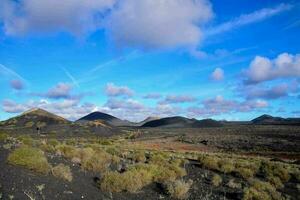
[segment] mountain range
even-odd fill
[[[154,117],[149,117],[140,122],[132,122],[120,119],[114,116],[101,112],[93,112],[81,118],[74,122],[68,120],[42,109],[36,108],[27,111],[17,116],[4,121],[0,122],[0,127],[10,128],[12,129],[18,127],[28,128],[30,129],[56,127],[67,127],[72,130],[79,131],[83,129],[90,131],[101,131],[112,132],[116,130],[116,127],[141,127],[148,128],[146,127],[171,128],[194,128],[215,127],[219,127],[231,125],[241,125],[245,124],[262,125],[300,125],[300,118],[290,118],[274,117],[270,115],[262,115],[250,121],[244,122],[237,122],[219,121],[211,119],[204,119],[202,120],[192,119],[180,116],[162,118]]]

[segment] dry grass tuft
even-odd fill
[[[152,179],[152,175],[147,170],[140,168],[141,169],[131,168],[133,169],[127,171],[123,173],[113,172],[108,172],[104,174],[103,179],[100,186],[102,190],[112,192],[120,192],[125,191],[133,193],[137,192],[145,186],[151,183]]]
[[[63,144],[56,146],[56,150],[57,154],[60,154],[67,158],[72,159],[74,157],[75,157],[77,149],[74,147],[69,145]]]
[[[6,141],[8,139],[9,135],[4,133],[0,133],[0,141]]]
[[[53,176],[57,177],[61,179],[63,179],[67,181],[71,182],[73,178],[72,173],[70,167],[63,164],[60,164],[58,165],[54,167],[53,167],[51,171],[52,171]]]
[[[251,185],[250,187],[245,189],[244,193],[243,200],[279,200],[283,199],[280,193],[276,191],[275,187],[270,184],[270,183],[257,180],[258,179],[255,179],[251,181]]]
[[[186,175],[185,170],[176,165],[167,162],[159,165],[157,164],[150,164],[140,163],[130,166],[124,173],[112,172],[107,172],[104,176],[101,185],[102,190],[113,192],[122,192],[120,191],[136,192],[152,182],[164,183],[169,182],[174,182],[178,178]]]
[[[105,172],[110,165],[112,161],[112,156],[104,151],[96,150],[98,151],[91,151],[87,149],[86,148],[85,152],[87,156],[82,156],[81,165],[83,169],[88,170],[95,172]]]
[[[220,175],[216,174],[213,175],[215,176],[213,176],[211,181],[213,185],[213,186],[218,187],[222,182],[222,177]]]
[[[146,158],[145,153],[144,151],[137,151],[133,153],[132,158],[135,162],[142,162],[142,163],[146,162]]]
[[[283,183],[287,182],[290,178],[290,172],[287,166],[281,163],[266,161],[261,164],[261,170],[266,178],[271,177],[279,177],[280,179]]]
[[[19,165],[39,173],[48,174],[51,168],[50,164],[48,163],[47,159],[44,154],[44,152],[37,148],[27,147],[26,145],[15,150],[11,153],[9,154],[8,158],[8,162],[11,164],[15,165]]]
[[[17,139],[18,140],[25,145],[32,146],[34,145],[35,141],[32,139],[34,138],[32,138],[28,135],[20,135],[22,136],[18,136]]]
[[[193,182],[190,180],[187,182],[186,182],[182,180],[177,180],[173,182],[168,182],[167,185],[167,189],[168,193],[172,198],[177,199],[187,199],[188,197],[188,192],[190,189]]]

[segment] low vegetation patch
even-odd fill
[[[22,135],[18,137],[17,136],[17,140],[18,140],[22,143],[29,146],[33,146],[35,143],[34,139],[31,137],[27,135]]]
[[[213,175],[215,176],[213,176],[211,181],[213,185],[213,186],[217,187],[218,186],[222,183],[222,177],[220,175],[216,174]]]
[[[101,172],[101,173],[105,172],[112,163],[118,163],[120,162],[120,158],[116,156],[110,154],[105,151],[98,145],[88,145],[87,147],[83,148],[77,148],[73,146],[64,144],[56,146],[57,152],[57,154],[60,154],[69,159],[73,162],[76,163],[81,164],[81,167],[85,170],[87,170],[95,172]]]
[[[9,135],[4,133],[0,133],[0,141],[6,141],[8,139]]]
[[[17,165],[22,166],[33,171],[45,174],[48,174],[51,168],[50,164],[48,163],[47,159],[44,154],[44,152],[37,148],[36,148],[24,146],[15,150],[11,153],[9,154],[8,159],[8,163],[12,164],[13,165]]]
[[[280,193],[276,191],[276,188],[270,184],[271,183],[261,181],[256,179],[252,180],[251,181],[251,185],[250,187],[245,189],[244,193],[243,200],[279,200],[283,199]]]
[[[285,165],[281,163],[275,162],[266,161],[261,164],[261,170],[266,178],[271,177],[276,177],[280,178],[280,179],[283,183],[287,182],[290,178],[290,169]]]
[[[127,171],[123,173],[113,172],[108,172],[104,174],[102,183],[101,184],[101,189],[106,191],[113,192],[118,192],[125,191],[133,193],[137,192],[145,186],[151,183],[152,179],[152,174],[150,174],[148,170],[143,169],[139,169],[131,168],[133,169]]]
[[[76,156],[76,151],[78,150],[74,147],[70,145],[63,144],[61,145],[56,146],[56,150],[57,154],[62,155],[67,158],[71,159]]]
[[[111,157],[104,154],[98,153],[95,154],[91,156],[90,159],[84,159],[81,163],[81,165],[83,169],[92,171],[97,172],[103,172],[108,168],[111,163]]]
[[[132,158],[135,162],[145,162],[146,160],[145,152],[143,151],[137,151],[133,153]]]
[[[156,164],[150,163],[151,164],[139,163],[128,167],[126,171],[122,173],[116,172],[108,172],[104,174],[103,179],[100,185],[101,189],[106,191],[115,192],[127,191],[130,192],[136,192],[152,182],[162,183],[171,182],[175,181],[178,178],[182,177],[186,175],[185,169],[184,169],[177,165],[164,161],[165,162],[160,164]]]
[[[52,175],[58,178],[63,179],[67,181],[71,182],[73,178],[72,173],[70,167],[63,164],[60,164],[52,168],[51,173],[52,171]]]
[[[175,199],[187,199],[188,197],[188,193],[190,189],[193,182],[190,180],[187,182],[186,182],[182,180],[177,180],[173,182],[168,182],[167,185],[167,191],[170,196]]]

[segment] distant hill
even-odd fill
[[[155,117],[149,116],[151,117],[148,117],[142,121],[139,122],[134,124],[134,126],[140,126],[144,125],[144,124],[149,122],[152,121],[160,119],[159,117]]]
[[[141,126],[144,127],[159,127],[178,128],[188,128],[207,127],[221,127],[223,123],[210,119],[199,120],[186,118],[185,117],[175,116],[176,117],[172,117],[162,118],[157,120],[153,120],[148,122]]]
[[[100,120],[112,126],[131,126],[135,124],[126,120],[122,120],[118,118],[108,114],[101,112],[93,112],[83,117],[76,121],[78,123],[84,123],[97,120]]]
[[[0,122],[0,131],[3,130],[7,132],[15,133],[20,134],[34,134],[39,133],[37,129],[39,126],[41,134],[56,134],[61,136],[68,135],[78,135],[95,134],[103,136],[109,136],[120,133],[118,129],[112,127],[106,123],[99,120],[92,121],[83,125],[81,124],[74,123],[54,114],[47,111],[39,108],[34,108],[36,109],[31,109],[15,117],[9,119],[5,121]]]
[[[251,121],[253,124],[262,125],[300,125],[300,118],[291,118],[273,117],[274,116],[263,114],[265,115],[260,116],[256,118]]]
[[[71,122],[61,117],[42,109],[38,108],[34,108],[27,111],[18,116],[14,117],[2,122],[1,124],[5,126],[20,127],[25,127],[29,128],[34,127],[44,127],[48,125],[56,125],[67,124],[71,123]]]

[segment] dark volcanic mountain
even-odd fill
[[[147,123],[151,121],[157,120],[161,118],[157,117],[150,117],[152,116],[148,117],[142,121],[141,121],[137,123],[135,123],[135,126],[142,126]]]
[[[188,128],[207,127],[218,127],[222,126],[222,123],[211,119],[198,120],[194,119],[184,118],[186,117],[174,116],[176,117],[172,117],[162,118],[157,120],[153,120],[144,124],[142,127],[155,127],[182,128]]]
[[[35,108],[25,112],[15,117],[9,119],[5,121],[0,122],[0,131],[3,130],[7,132],[25,134],[35,134],[39,133],[44,134],[56,134],[61,136],[68,135],[78,135],[95,134],[105,136],[110,136],[114,134],[118,134],[120,132],[116,129],[107,124],[97,120],[88,122],[83,125],[74,123],[54,114],[39,108]]]
[[[5,126],[18,127],[25,127],[29,128],[36,127],[43,127],[51,125],[58,125],[67,124],[71,123],[67,120],[61,117],[44,110],[39,108],[35,108],[27,111],[15,117],[9,119],[5,121],[1,122],[1,124]]]
[[[264,115],[261,116],[256,118],[251,121],[253,124],[268,125],[300,125],[300,118],[291,118],[273,117],[274,116],[264,114]]]
[[[78,120],[77,121],[77,122],[82,123],[84,123],[92,121],[98,121],[100,120],[112,126],[130,126],[134,125],[134,123],[124,120],[122,120],[118,118],[108,114],[100,112],[93,112],[83,117]]]

